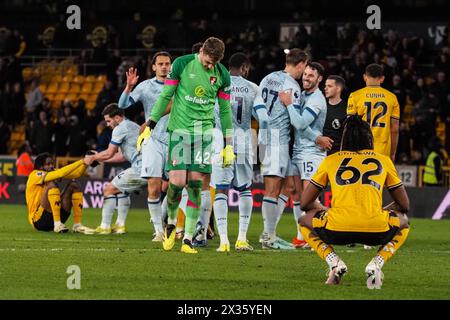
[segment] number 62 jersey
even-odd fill
[[[382,194],[384,185],[389,189],[394,189],[400,187],[402,183],[390,158],[372,150],[363,150],[358,152],[342,151],[329,156],[324,159],[310,182],[318,188],[323,189],[330,183],[332,195],[332,206],[328,211],[328,218],[327,229],[336,231],[357,232],[384,232],[388,230],[388,211],[382,209]]]

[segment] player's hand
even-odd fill
[[[334,142],[331,138],[324,136],[319,136],[315,141],[318,146],[325,150],[331,150],[332,146],[333,141]]]
[[[139,77],[137,74],[137,69],[132,67],[126,72],[127,84],[127,86],[130,88],[134,87],[137,84]]]
[[[147,127],[147,123],[143,123],[140,127],[139,134],[143,133],[146,127]]]
[[[293,103],[292,94],[292,89],[287,90],[281,91],[280,91],[278,95],[279,99],[283,104],[286,107],[292,104]]]
[[[138,152],[141,152],[142,144],[147,140],[150,138],[152,131],[150,128],[151,127],[146,126],[146,127],[142,133],[139,136],[137,140],[137,143],[136,148]]]
[[[83,162],[86,166],[90,166],[94,161],[94,160],[93,156],[86,156],[83,158]]]
[[[228,167],[232,165],[236,158],[236,156],[234,153],[234,149],[232,145],[227,145],[220,153],[221,158],[222,156],[223,161],[223,165],[221,165],[225,168]]]

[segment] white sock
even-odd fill
[[[277,199],[270,197],[264,197],[262,207],[263,217],[265,217],[264,222],[264,232],[268,234],[271,239],[275,238],[276,236],[276,228],[278,217],[277,208],[278,204]]]
[[[115,195],[111,196],[109,196],[104,198],[102,210],[102,218],[101,227],[104,229],[109,229],[111,226],[112,217],[114,213],[116,205],[117,199]]]
[[[126,226],[125,225],[126,219],[130,208],[131,202],[130,196],[122,193],[118,194],[117,195],[117,201],[118,215],[116,221],[116,225],[120,227]]]
[[[252,213],[253,202],[251,190],[246,190],[239,193],[239,197],[240,195],[239,202],[239,230],[238,241],[247,241],[247,233]]]
[[[161,220],[164,221],[168,214],[167,200],[167,196],[165,196],[162,202],[161,207]],[[149,209],[150,211],[150,206]]]
[[[294,201],[293,214],[294,212],[295,223],[297,231],[297,239],[302,240],[304,240],[299,228],[299,219],[302,215],[301,207],[300,202]]]
[[[325,259],[331,270],[334,266],[336,266],[337,262],[339,258],[337,254],[333,251],[327,255]]]
[[[209,219],[211,212],[212,207],[211,200],[211,194],[209,190],[205,190],[201,192],[201,212],[198,221],[202,224],[204,231],[203,229],[202,235],[203,239],[197,239],[200,240],[206,240],[207,238],[207,231],[209,223]]]
[[[283,194],[280,194],[278,198],[277,213],[277,225],[280,220],[283,213],[286,207],[286,205],[289,199],[289,197]]]
[[[186,188],[184,188],[182,192],[182,198],[179,205],[179,208],[186,214],[187,203],[188,199],[188,193]]]
[[[215,197],[214,206],[214,214],[220,239],[220,243],[223,244],[229,243],[228,237],[227,226],[228,204],[228,195],[221,193],[216,193]]]
[[[155,199],[151,199],[149,198],[147,199],[148,203],[148,208],[150,215],[150,220],[152,223],[154,227],[156,233],[161,233],[164,231],[163,230],[162,209],[159,198]]]
[[[384,258],[382,256],[378,255],[374,258],[375,260],[379,266],[381,268],[382,268],[385,262]]]

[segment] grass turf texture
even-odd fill
[[[232,213],[229,219],[229,236],[232,247],[230,254],[217,253],[218,236],[196,255],[189,255],[179,252],[180,244],[178,240],[172,252],[164,252],[160,243],[151,243],[152,229],[146,210],[132,209],[127,219],[127,235],[102,235],[58,234],[33,231],[26,220],[26,206],[10,206],[2,205],[0,209],[1,222],[0,227],[0,299],[328,299],[450,299],[450,244],[449,240],[450,220],[436,221],[412,218],[410,236],[406,243],[384,268],[385,278],[382,290],[367,290],[364,269],[376,250],[364,250],[361,245],[354,248],[336,247],[336,251],[347,264],[349,270],[341,286],[326,286],[326,265],[315,253],[308,250],[280,251],[261,250],[258,241],[259,234],[262,229],[262,219],[259,213],[253,214],[248,237],[255,248],[254,252],[235,252],[234,248],[238,227],[238,214]],[[280,222],[278,229],[280,235],[289,241],[296,232],[292,213],[286,213]],[[66,283],[68,277],[67,268],[71,265],[78,265],[81,270],[81,290],[67,290]],[[93,228],[99,224],[102,212],[98,209],[88,209],[84,212],[83,223]],[[72,226],[72,217],[66,225]]]

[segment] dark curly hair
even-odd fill
[[[343,126],[343,131],[340,150],[343,151],[352,151],[357,152],[361,150],[368,149],[373,149],[373,135],[369,124],[365,121],[358,115],[349,115],[345,120]]]

